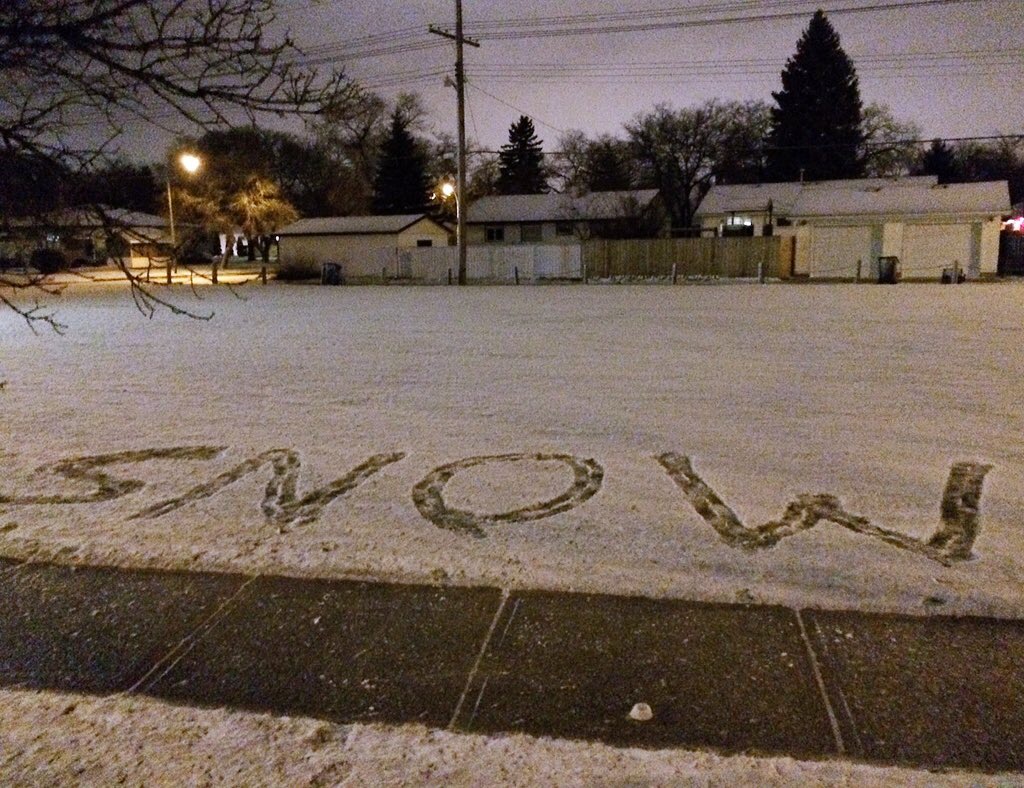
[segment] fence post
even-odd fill
[[[673,285],[677,284],[677,263],[674,262],[672,265],[672,269],[671,280]]]
[[[261,281],[263,285],[267,285],[267,265],[262,265],[261,268]]]
[[[857,264],[857,268],[855,280],[855,283],[860,283],[862,276],[862,259],[858,259]]]
[[[516,285],[520,285],[519,271],[518,266],[514,266],[514,280]]]
[[[167,262],[166,269],[166,284],[169,285],[172,283],[172,265],[170,257]]]
[[[582,269],[583,283],[588,285],[588,268],[587,263],[584,259],[582,262]]]

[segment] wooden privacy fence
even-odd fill
[[[789,278],[795,238],[789,237],[743,237],[739,238],[700,238],[686,239],[588,240],[583,243],[583,259],[589,278],[641,277],[690,277],[753,278],[761,273],[768,278]]]
[[[786,278],[790,276],[795,238],[788,237],[745,237],[734,238],[611,240],[597,239],[575,244],[550,245],[519,244],[474,245],[467,248],[467,273],[469,281],[480,283],[518,283],[584,279],[584,271],[590,279],[679,277],[757,278],[761,274],[768,278]],[[445,284],[457,276],[457,249],[453,247],[397,248],[372,249],[354,259],[338,259],[345,281],[353,282],[405,281],[426,284]]]

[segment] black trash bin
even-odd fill
[[[341,263],[322,263],[321,280],[321,285],[340,285],[344,284],[344,280]]]
[[[880,256],[878,259],[878,284],[895,284],[899,282],[901,276],[899,258],[895,256]]]

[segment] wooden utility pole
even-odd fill
[[[455,85],[457,93],[457,122],[458,154],[457,191],[456,195],[457,209],[458,285],[467,284],[466,223],[466,216],[468,205],[464,198],[466,189],[467,165],[465,119],[465,97],[464,44],[476,47],[480,46],[479,42],[466,38],[463,34],[462,0],[455,0],[456,12],[456,27],[454,35],[449,31],[440,29],[431,25],[428,32],[456,41]]]

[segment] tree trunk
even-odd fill
[[[256,247],[257,239],[256,237],[246,236],[247,258],[249,262],[255,262],[256,258]]]

